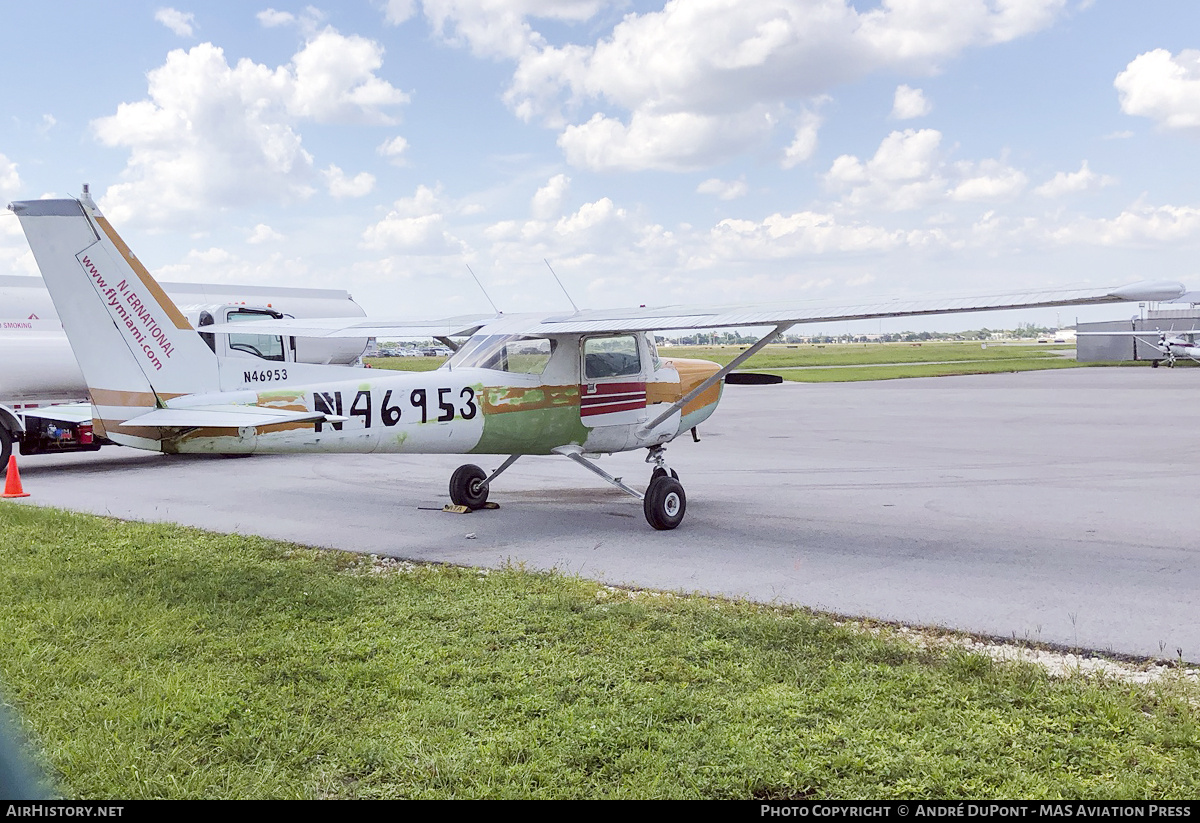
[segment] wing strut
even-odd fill
[[[643,437],[685,405],[723,379],[729,373],[793,326],[796,322],[785,322],[778,325],[770,332],[719,370],[650,421],[641,425],[636,432],[638,437]]]

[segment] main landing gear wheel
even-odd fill
[[[0,424],[0,471],[3,471],[7,464],[9,458],[12,453],[13,437],[9,430]]]
[[[686,496],[682,485],[677,479],[668,476],[664,473],[653,475],[643,500],[645,516],[649,524],[657,530],[670,530],[675,528],[682,522],[686,509]]]
[[[481,484],[488,477],[482,468],[472,464],[466,464],[455,470],[451,477],[449,484],[449,493],[453,503],[474,510],[482,508],[486,503],[488,495],[488,487]]]

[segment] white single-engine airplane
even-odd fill
[[[473,509],[485,506],[491,483],[521,455],[560,453],[642,501],[646,518],[655,529],[674,529],[687,508],[684,488],[664,460],[664,445],[705,421],[717,407],[725,375],[793,325],[801,323],[1129,301],[1163,301],[1184,293],[1179,283],[1144,283],[1118,288],[1049,291],[936,301],[895,301],[835,308],[794,305],[582,311],[564,315],[494,315],[421,322],[280,321],[252,331],[301,336],[387,336],[470,337],[439,370],[423,373],[393,373],[345,367],[221,358],[214,354],[85,194],[81,199],[48,199],[13,203],[90,390],[96,431],[118,443],[150,450],[179,453],[395,452],[508,455],[491,474],[472,464],[459,467],[449,481],[452,502]],[[661,357],[652,330],[769,326],[774,328],[725,367],[706,361]],[[645,448],[653,470],[644,495],[599,468],[588,456]]]
[[[1200,363],[1200,348],[1195,339],[1200,330],[1193,329],[1177,332],[1173,330],[1166,332],[1159,330],[1155,332],[1122,330],[1123,331],[1077,332],[1077,336],[1133,337],[1143,343],[1154,348],[1163,355],[1163,359],[1169,367],[1173,367],[1178,357],[1184,357]],[[1152,367],[1157,368],[1160,360],[1151,360]]]

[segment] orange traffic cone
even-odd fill
[[[7,498],[18,498],[31,496],[23,491],[18,469],[15,455],[10,455],[7,467],[5,487],[4,493],[0,497]]]

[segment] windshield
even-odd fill
[[[230,350],[249,354],[269,360],[284,361],[283,337],[275,335],[230,333],[227,338]],[[277,317],[278,313],[245,309],[238,309],[228,313],[227,322],[259,321],[273,317]]]
[[[554,340],[518,335],[480,335],[469,339],[449,360],[446,365],[450,368],[482,368],[514,373],[541,375],[544,370],[554,349]]]

